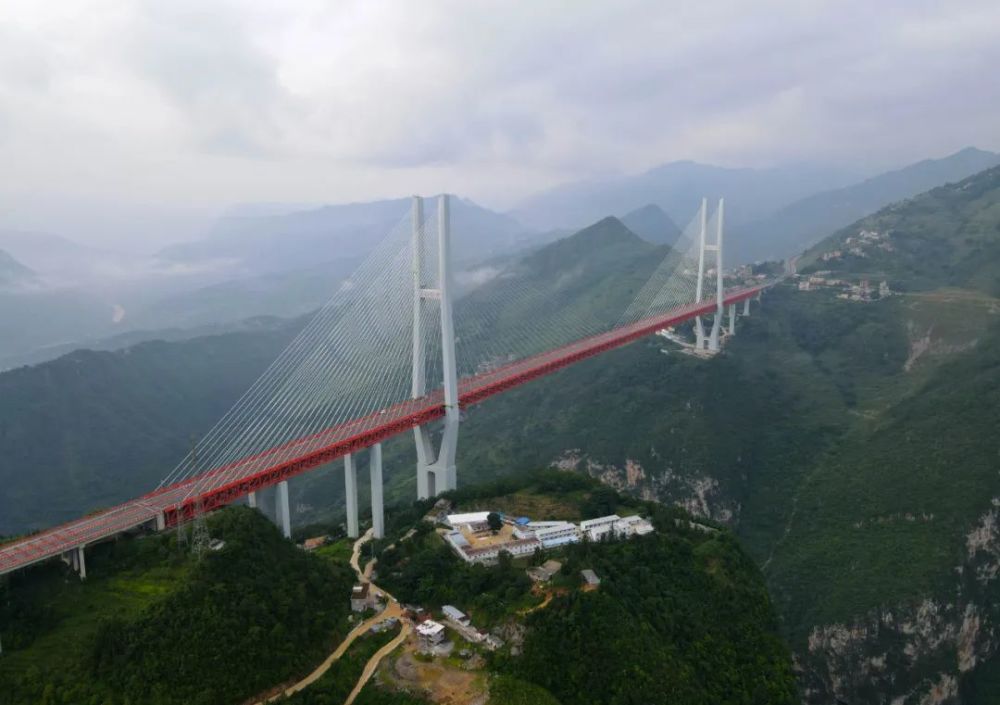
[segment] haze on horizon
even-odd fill
[[[265,0],[230,2],[86,0],[69,5],[7,0],[0,16],[0,229],[48,230],[88,243],[144,249],[188,238],[229,205],[252,202],[334,203],[450,190],[501,210],[551,185],[609,174],[638,172],[669,161],[687,159],[726,166],[825,165],[865,174],[971,146],[1000,150],[1000,84],[988,79],[1000,62],[1000,4],[987,0],[949,2],[718,2],[670,7],[655,1],[503,3],[302,2],[295,5]]]

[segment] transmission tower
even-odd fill
[[[193,509],[191,540],[191,552],[199,560],[209,549],[210,539],[200,496],[197,496]],[[198,461],[197,450],[197,440],[192,437],[191,456],[191,465],[197,474]],[[180,531],[179,538],[180,543],[180,536],[186,537],[186,532],[181,528],[181,524],[179,520],[178,525]]]

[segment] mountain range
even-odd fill
[[[731,224],[735,225],[763,217],[780,208],[808,195],[853,182],[853,175],[835,169],[804,167],[789,167],[774,169],[725,168],[688,161],[678,161],[665,164],[640,174],[565,184],[527,198],[511,211],[511,215],[526,225],[538,229],[569,228],[577,229],[608,214],[622,216],[648,204],[658,204],[682,229],[695,215],[703,197],[726,196]]]
[[[738,326],[723,355],[705,361],[679,354],[656,337],[604,355],[465,410],[459,454],[462,483],[482,482],[520,468],[552,466],[584,473],[641,498],[674,504],[732,527],[763,573],[801,670],[800,687],[808,703],[877,701],[884,697],[916,702],[937,692],[970,704],[997,692],[1000,603],[1000,483],[996,471],[1000,371],[1000,167],[885,207],[835,232],[800,258],[800,277],[770,291]],[[2,466],[1,531],[8,533],[47,524],[148,489],[186,451],[192,435],[202,433],[262,370],[302,323],[172,343],[145,343],[113,353],[80,352],[34,367],[0,374],[0,452],[12,461]],[[642,282],[667,249],[642,240],[618,219],[607,217],[574,235],[505,260],[504,266],[533,283],[542,301],[580,302],[576,314],[600,318],[621,307],[613,298]],[[297,522],[329,517],[344,497],[336,470],[323,469],[291,483]],[[413,497],[412,441],[402,437],[385,444],[388,497]],[[497,312],[502,324],[514,327],[535,316],[544,324],[547,308],[513,304]],[[838,297],[864,281],[886,281],[890,294],[869,302]],[[497,276],[468,295],[470,301],[506,284]]]
[[[764,218],[734,229],[728,252],[735,262],[785,258],[811,246],[825,236],[891,203],[905,199],[944,184],[958,181],[1000,163],[1000,155],[969,147],[942,159],[929,159],[841,188],[814,194],[783,207]]]

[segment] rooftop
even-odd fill
[[[434,636],[443,632],[445,628],[444,625],[432,620],[428,620],[421,623],[416,626],[416,630],[419,635],[426,637]]]

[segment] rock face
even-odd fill
[[[1000,621],[1000,521],[1000,498],[993,498],[991,508],[979,517],[966,535],[965,554],[960,565],[955,565],[953,585],[946,591],[911,604],[892,606],[866,615],[850,623],[818,626],[809,634],[807,648],[796,656],[805,703],[826,703],[837,697],[846,702],[868,702],[892,705],[938,705],[967,702],[961,698],[960,684],[976,667],[996,654]]]
[[[717,480],[709,476],[691,475],[681,475],[668,466],[650,473],[636,460],[627,458],[620,464],[598,461],[576,449],[568,449],[551,462],[551,466],[563,470],[584,472],[619,491],[636,495],[645,500],[667,502],[681,506],[694,515],[708,518],[733,525],[739,516],[739,504],[726,496]]]
[[[952,585],[940,594],[929,595],[907,604],[889,605],[846,622],[814,626],[804,644],[793,644],[803,703],[819,705],[834,702],[898,705],[946,705],[963,703],[960,686],[963,678],[997,651],[1000,617],[1000,497],[993,499],[991,508],[973,522],[965,538],[965,551],[961,564],[954,566]],[[715,477],[697,474],[683,475],[672,468],[646,468],[632,458],[620,463],[596,460],[577,449],[568,449],[550,464],[562,470],[585,472],[617,490],[651,500],[677,504],[694,514],[732,525],[739,523],[740,506]],[[881,517],[871,521],[925,522],[934,520],[934,514]]]

